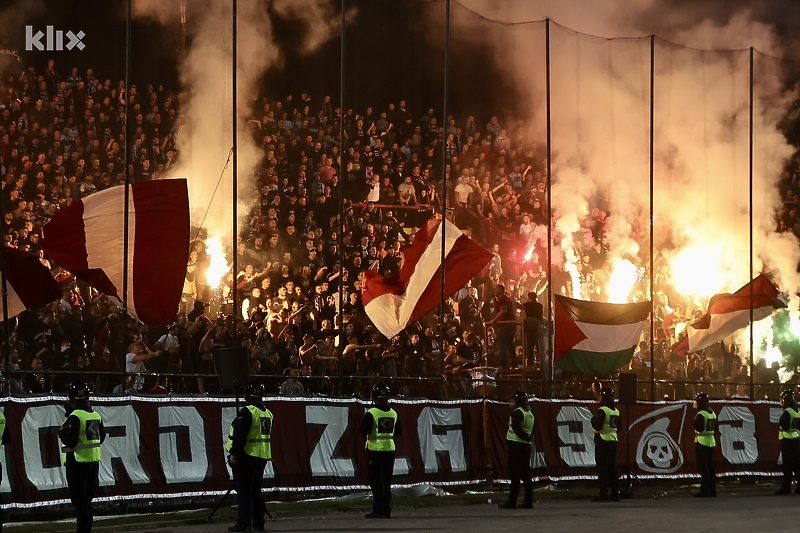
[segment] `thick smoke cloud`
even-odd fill
[[[673,259],[692,250],[705,252],[687,259],[689,264],[704,265],[714,278],[704,280],[705,294],[736,289],[749,278],[749,108],[750,46],[755,48],[753,209],[755,268],[768,267],[784,290],[794,293],[800,288],[796,267],[800,254],[794,238],[773,236],[774,214],[781,202],[775,185],[792,150],[776,127],[797,95],[784,89],[783,63],[773,58],[790,55],[770,18],[786,14],[745,2],[658,2],[647,0],[628,2],[491,2],[487,0],[457,0],[453,9],[454,44],[478,34],[494,50],[495,65],[506,70],[527,102],[532,136],[543,140],[545,123],[545,36],[543,23],[517,24],[551,17],[552,120],[554,185],[553,206],[564,215],[581,220],[589,213],[572,210],[579,196],[589,205],[603,191],[614,191],[609,199],[613,216],[608,226],[613,255],[622,257],[634,250],[629,228],[646,228],[649,209],[649,163],[650,35],[655,35],[655,246]]]
[[[205,217],[204,227],[217,234],[228,234],[231,226],[231,212],[232,166],[228,166],[221,182],[217,185],[232,146],[232,9],[230,0],[188,0],[186,4],[186,19],[189,47],[180,67],[180,79],[185,91],[186,119],[177,136],[182,152],[182,165],[175,171],[175,175],[189,177],[193,222],[197,224]],[[262,156],[261,149],[255,145],[248,124],[254,102],[248,99],[257,94],[260,78],[270,67],[281,62],[281,52],[275,42],[269,9],[279,16],[299,21],[308,29],[302,46],[308,54],[339,33],[338,19],[334,13],[333,4],[327,0],[277,0],[272,3],[254,0],[240,0],[237,4],[237,83],[239,200],[241,213],[246,212],[256,195],[246,187],[254,181],[249,178]],[[168,27],[177,28],[180,21],[180,3],[157,0],[133,0],[134,17],[153,20]]]

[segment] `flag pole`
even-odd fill
[[[4,372],[9,372],[10,357],[9,340],[10,337],[8,312],[7,271],[6,251],[5,234],[3,234],[0,244],[0,265],[2,268],[2,286],[0,289],[2,293],[3,332],[2,355],[4,366]],[[5,210],[4,202],[0,199],[0,220],[4,220]],[[0,166],[3,166],[2,153],[0,153]],[[6,389],[5,393],[9,393]]]
[[[754,337],[753,333],[754,313],[754,285],[751,281],[754,279],[753,260],[754,251],[753,240],[754,236],[753,229],[753,152],[754,130],[754,49],[751,45],[749,57],[750,61],[749,68],[750,68],[749,77],[749,208],[749,255],[750,289],[749,293],[750,303],[749,315],[750,325],[750,335],[749,339],[750,357],[750,398],[755,400],[754,369]]]
[[[125,113],[124,129],[125,155],[125,186],[123,217],[123,256],[122,317],[122,340],[123,354],[127,353],[128,297],[129,288],[128,284],[129,270],[129,222],[131,175],[130,170],[131,144],[129,140],[129,113],[130,91],[131,52],[132,34],[132,0],[128,0],[127,4],[126,25],[125,93],[124,109]]]
[[[446,258],[445,245],[447,213],[447,183],[448,179],[447,170],[447,140],[446,136],[447,128],[449,65],[451,0],[446,0],[444,63],[443,98],[443,120],[444,128],[443,132],[442,169],[442,218],[441,222],[442,238],[440,254],[441,274],[441,293],[439,318],[440,322],[439,333],[439,345],[440,391],[443,398],[445,394],[444,367],[444,355],[442,350],[444,334],[444,320],[446,289],[446,277],[445,264]]]
[[[339,140],[340,146],[339,155],[340,225],[338,238],[339,246],[339,256],[340,266],[338,300],[338,324],[334,321],[334,329],[339,329],[338,363],[339,377],[339,392],[342,393],[344,384],[343,353],[346,342],[345,330],[343,320],[344,298],[344,286],[343,273],[345,266],[345,255],[343,239],[345,229],[344,190],[344,169],[343,165],[345,144],[344,124],[343,120],[344,116],[345,72],[345,53],[346,49],[345,42],[346,20],[346,0],[342,0],[341,10],[340,65],[340,88],[339,108],[341,114],[339,118]]]
[[[547,208],[548,212],[547,237],[548,246],[547,277],[548,282],[547,291],[548,296],[546,316],[547,322],[548,348],[545,354],[539,353],[540,367],[547,370],[546,378],[548,385],[548,392],[547,397],[549,397],[553,387],[554,368],[553,353],[554,327],[552,313],[553,304],[552,277],[552,163],[551,94],[551,79],[550,18],[545,18],[545,32],[546,96],[546,126],[547,164],[546,168],[547,192]]]
[[[233,149],[232,170],[232,220],[233,230],[232,239],[233,259],[232,263],[233,277],[232,299],[234,320],[233,345],[237,346],[238,326],[240,315],[238,307],[238,290],[237,286],[238,264],[238,255],[237,251],[238,241],[238,208],[237,204],[238,192],[238,141],[237,126],[238,122],[237,109],[237,0],[232,0],[232,119],[232,145]]]
[[[649,249],[650,265],[650,277],[649,281],[650,287],[651,312],[650,317],[650,363],[651,401],[655,401],[655,373],[654,369],[655,317],[654,278],[654,165],[654,110],[655,72],[654,68],[655,54],[655,36],[651,34],[650,39],[650,128],[649,151],[649,170],[650,192],[649,204],[650,224],[650,245]]]

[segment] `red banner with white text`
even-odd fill
[[[628,467],[641,478],[671,478],[698,477],[695,458],[693,420],[696,413],[690,401],[617,405],[621,417],[618,435],[618,465],[620,473],[627,472]],[[535,479],[566,480],[595,478],[594,443],[590,420],[597,407],[595,402],[537,400],[530,403],[535,417],[535,437],[531,457],[532,474]],[[776,475],[781,472],[777,422],[783,410],[776,402],[750,402],[726,401],[710,403],[718,418],[718,432],[716,436],[715,464],[718,476],[735,475]],[[494,452],[495,482],[508,481],[506,435],[511,407],[505,403],[487,401],[487,421],[490,425],[491,446]]]
[[[135,398],[95,398],[92,405],[103,417],[108,436],[102,448],[99,500],[109,500],[221,495],[232,486],[224,445],[236,410],[232,399],[139,397]],[[493,466],[493,482],[508,480],[505,437],[510,409],[509,404],[483,400],[437,401],[396,399],[392,402],[403,427],[397,442],[394,486],[428,483],[440,486],[469,485],[487,481],[488,466]],[[274,398],[266,403],[274,415],[273,461],[265,473],[265,491],[368,490],[364,440],[358,430],[368,403],[351,399]],[[64,419],[64,397],[6,399],[4,409],[11,438],[5,449],[1,490],[6,507],[23,507],[68,502],[64,469],[60,463],[57,431]],[[620,472],[626,471],[627,458],[639,477],[681,478],[696,477],[692,421],[695,413],[688,401],[620,406],[622,425],[619,450]],[[597,405],[591,402],[534,400],[532,406],[535,416],[535,445],[530,456],[535,478],[544,480],[594,479],[593,433],[589,421]],[[777,425],[782,410],[776,402],[712,402],[719,421],[716,456],[718,475],[776,475],[781,472]]]
[[[92,406],[103,418],[108,436],[102,447],[98,500],[223,494],[231,487],[231,475],[224,446],[236,409],[231,399],[205,399],[158,398],[93,398]],[[368,489],[365,441],[358,430],[368,404],[356,400],[280,398],[266,402],[274,416],[273,459],[265,473],[264,487],[269,490],[287,491]],[[429,483],[440,485],[474,484],[485,480],[486,455],[482,430],[483,402],[479,400],[455,402],[403,401],[392,402],[401,419],[402,435],[396,438],[395,484],[402,485]],[[61,466],[57,431],[64,420],[64,398],[7,399],[4,409],[11,441],[5,448],[1,492],[12,495],[3,498],[9,507],[31,507],[41,503],[67,503],[65,469]]]

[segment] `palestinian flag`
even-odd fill
[[[758,321],[769,317],[777,309],[786,307],[786,303],[779,298],[779,291],[763,273],[732,294],[726,293],[715,294],[710,300],[707,314],[685,328],[687,335],[674,347],[673,352],[679,355],[685,355],[696,352],[724,339],[750,323],[750,312],[752,307],[753,321]]]
[[[638,303],[616,304],[576,300],[556,294],[554,305],[555,338],[554,343],[554,363],[557,368],[590,374],[600,374],[614,371],[629,363],[639,340],[652,307],[650,301]]]
[[[412,243],[404,249],[399,275],[391,278],[385,278],[371,270],[364,271],[364,283],[362,291],[362,300],[366,313],[380,332],[390,339],[440,304],[442,291],[442,247],[445,255],[445,297],[451,296],[484,268],[492,258],[493,254],[462,233],[460,229],[449,221],[431,217],[417,232]]]

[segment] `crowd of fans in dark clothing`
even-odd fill
[[[192,243],[184,289],[174,325],[153,330],[122,314],[117,306],[49,261],[39,248],[39,232],[51,217],[75,200],[125,182],[126,169],[133,183],[170,177],[180,159],[180,140],[189,134],[181,119],[187,97],[159,84],[131,88],[74,68],[65,76],[51,60],[46,69],[6,73],[0,84],[0,145],[5,245],[37,254],[64,287],[63,299],[37,312],[25,312],[14,321],[9,344],[10,354],[4,387],[14,394],[63,392],[74,375],[99,374],[92,380],[97,393],[218,393],[219,348],[242,347],[247,353],[251,375],[263,375],[270,390],[284,394],[358,394],[380,378],[395,378],[398,389],[407,394],[478,394],[499,374],[543,380],[547,374],[547,309],[535,302],[546,291],[572,294],[572,278],[554,265],[548,284],[546,152],[520,120],[506,124],[494,116],[481,125],[473,115],[463,120],[409,109],[404,101],[366,110],[340,109],[326,96],[319,100],[306,92],[282,99],[252,98],[250,132],[264,156],[250,177],[259,193],[242,219],[235,253],[239,272],[230,272],[218,289],[208,284],[209,251],[203,229]],[[360,298],[364,269],[372,269],[387,277],[399,272],[403,249],[421,223],[442,210],[445,175],[448,215],[468,234],[494,253],[494,258],[480,274],[437,309],[393,339],[383,338],[366,315]],[[608,193],[598,195],[574,240],[582,289],[599,299],[608,273],[608,240],[604,233],[611,210]],[[710,356],[674,362],[668,347],[675,338],[669,327],[682,319],[683,308],[670,308],[665,298],[655,318],[659,336],[654,359],[659,379],[687,381],[722,378]],[[779,231],[795,231],[798,180],[787,174],[787,209],[779,215]],[[504,297],[513,303],[505,316],[521,325],[512,331],[510,350],[496,306]],[[649,346],[641,347],[631,369],[649,380]],[[647,260],[641,262],[637,291],[646,294]],[[555,394],[581,394],[566,386]]]

